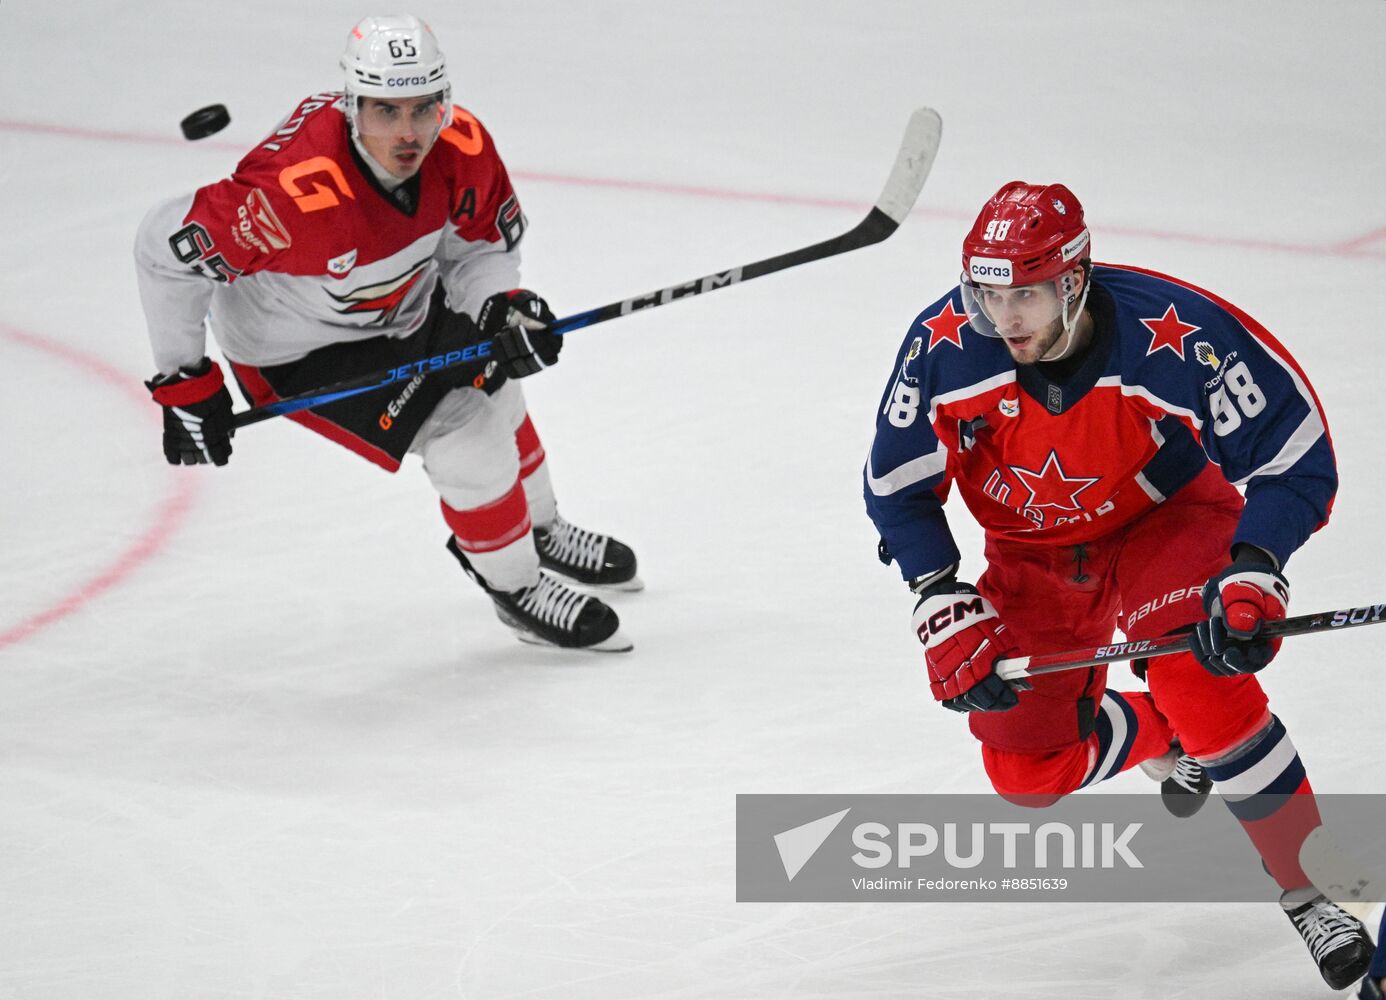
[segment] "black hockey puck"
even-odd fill
[[[180,127],[185,138],[189,140],[198,140],[214,134],[225,128],[230,122],[229,112],[224,104],[214,104],[196,110],[181,120]]]

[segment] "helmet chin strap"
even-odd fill
[[[1045,362],[1059,361],[1069,356],[1074,347],[1078,319],[1081,315],[1088,295],[1089,284],[1086,280],[1082,292],[1075,307],[1070,314],[1071,294],[1066,301],[1061,314],[1064,334],[1051,350],[1038,359]]]

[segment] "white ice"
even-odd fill
[[[1327,994],[1287,921],[1268,905],[750,905],[733,901],[734,795],[741,793],[988,791],[965,722],[931,704],[896,571],[878,564],[858,482],[878,395],[907,322],[956,279],[961,232],[987,194],[1012,178],[1063,180],[1086,202],[1098,257],[1168,271],[1219,291],[1274,329],[1308,371],[1328,410],[1344,480],[1333,520],[1288,566],[1298,611],[1386,600],[1380,509],[1386,85],[1383,0],[1072,3],[507,1],[423,8],[449,53],[457,98],[490,125],[529,214],[525,275],[563,314],[834,236],[856,222],[879,190],[911,108],[929,103],[944,115],[944,147],[914,216],[884,245],[573,335],[559,370],[528,385],[566,514],[635,544],[649,590],[616,600],[636,652],[598,660],[516,644],[446,554],[435,500],[417,466],[391,477],[282,420],[243,431],[227,469],[168,469],[141,381],[151,370],[128,245],[150,203],[218,177],[305,94],[339,86],[336,57],[359,3],[75,3],[3,6],[0,322],[0,524],[0,999],[855,997],[1288,1000]],[[1383,635],[1365,630],[1293,641],[1263,677],[1321,792],[1382,791]],[[214,100],[231,106],[231,128],[198,145],[177,136],[179,117]],[[953,521],[975,575],[980,541],[960,512]],[[1110,790],[1155,792],[1138,773]]]

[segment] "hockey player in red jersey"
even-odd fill
[[[1283,891],[1282,905],[1331,986],[1341,990],[1365,973],[1372,946],[1363,925],[1312,887],[1297,858],[1304,837],[1321,822],[1302,762],[1256,679],[1279,645],[1257,634],[1263,621],[1284,618],[1289,599],[1287,559],[1329,516],[1338,476],[1326,420],[1307,378],[1287,351],[1253,318],[1205,289],[1139,268],[1094,263],[1082,206],[1064,186],[1012,182],[988,201],[964,241],[962,282],[915,319],[896,357],[865,473],[866,505],[880,535],[882,560],[895,562],[918,597],[912,626],[923,645],[932,694],[947,707],[966,713],[992,785],[1003,794],[1058,797],[1138,765],[1159,780],[1171,812],[1191,815],[1215,782]],[[1142,669],[1149,691],[1108,690],[1105,667],[1033,677],[1031,689],[1015,691],[994,673],[997,659],[1108,643],[1118,625],[1130,640],[1191,631],[1193,651],[1152,658]],[[954,487],[984,531],[986,567],[974,586],[958,580],[960,560],[942,505]]]
[[[527,223],[488,130],[468,111],[453,105],[444,58],[429,27],[413,16],[366,17],[350,33],[342,60],[346,90],[312,95],[239,163],[231,177],[155,206],[140,226],[134,253],[158,373],[147,385],[164,411],[164,450],[169,463],[225,465],[232,453],[231,400],[220,367],[206,357],[204,317],[246,396],[257,405],[490,339],[496,353],[472,367],[418,375],[395,388],[330,402],[290,418],[393,473],[407,453],[417,454],[441,499],[450,552],[492,599],[498,616],[526,641],[597,650],[629,650],[614,610],[559,578],[594,587],[639,589],[635,556],[622,542],[569,524],[558,513],[542,446],[516,381],[556,363],[563,341],[545,329],[554,316],[542,297],[519,286],[519,245]]]

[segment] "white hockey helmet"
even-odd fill
[[[450,87],[446,71],[445,59],[429,26],[414,15],[367,16],[351,30],[340,63],[346,75],[345,89],[351,116],[355,125],[360,98],[415,98],[439,94],[441,103],[445,108],[450,106]]]

